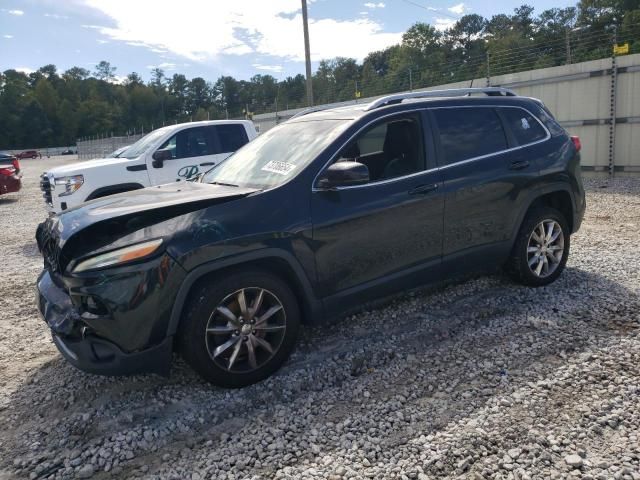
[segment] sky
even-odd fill
[[[149,80],[151,69],[159,67],[169,76],[180,72],[191,78],[198,76],[214,82],[220,75],[229,75],[239,79],[248,79],[257,74],[270,74],[278,79],[304,72],[304,49],[300,0],[0,0],[0,72],[12,68],[28,72],[50,63],[55,64],[61,72],[75,65],[93,71],[98,61],[105,60],[117,67],[116,74],[120,80],[133,71]],[[535,14],[549,8],[573,5],[571,1],[477,0],[308,0],[312,62],[315,70],[319,60],[342,56],[362,60],[368,53],[398,43],[403,32],[416,22],[426,22],[444,30],[464,14],[475,13],[488,17],[498,13],[512,13],[513,9],[523,3],[535,5]]]

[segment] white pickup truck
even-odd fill
[[[56,167],[42,174],[40,185],[49,211],[57,213],[72,208],[86,201],[105,196],[146,187],[186,180],[213,167],[257,136],[254,124],[246,120],[217,120],[171,125],[153,131],[136,142],[116,158],[97,159]]]

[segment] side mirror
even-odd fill
[[[317,184],[319,188],[329,190],[337,187],[361,185],[368,183],[370,179],[368,167],[361,163],[354,161],[345,161],[332,164],[324,171]]]
[[[167,149],[161,149],[153,153],[152,158],[153,158],[152,165],[155,168],[162,168],[164,161],[172,159],[172,154],[171,150]]]

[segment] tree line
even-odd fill
[[[613,41],[630,44],[630,53],[640,52],[640,0],[582,0],[574,7],[548,9],[535,16],[533,7],[526,5],[515,8],[513,14],[498,14],[488,19],[476,14],[464,15],[444,32],[427,23],[417,22],[405,32],[400,43],[380,51],[372,52],[359,64],[355,59],[341,57],[321,61],[313,76],[314,102],[318,104],[335,102],[507,73],[607,57],[611,55]],[[0,73],[0,149],[72,145],[78,138],[112,134],[119,135],[149,130],[170,123],[204,119],[237,118],[256,113],[306,106],[305,77],[300,74],[280,80],[271,75],[256,75],[247,80],[238,80],[230,76],[221,76],[214,83],[200,77],[189,79],[178,73],[168,76],[159,68],[152,70],[150,80],[145,83],[137,72],[129,73],[123,81],[116,81],[116,67],[102,60],[92,72],[78,66],[59,73],[55,65],[45,65],[29,75],[12,69]]]

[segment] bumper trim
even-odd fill
[[[94,336],[87,336],[79,341],[65,338],[52,332],[53,341],[64,358],[75,367],[85,372],[94,374],[116,376],[152,373],[168,377],[170,368],[173,338],[169,336],[159,345],[135,353],[125,353],[112,343]]]

